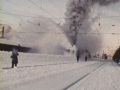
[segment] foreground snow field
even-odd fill
[[[75,63],[76,61],[76,57],[73,55],[74,56],[70,55],[51,55],[39,54],[25,53],[19,53],[19,57],[18,55],[19,62],[18,60],[19,64],[17,65],[20,67],[29,67],[34,66],[45,65],[49,65],[47,64],[51,65],[52,63],[52,65],[54,64],[58,64],[62,63],[60,64],[71,63]],[[10,52],[0,52],[0,63],[1,61],[0,66],[2,68],[9,68],[11,65],[11,58],[10,58],[12,53]]]
[[[78,82],[74,85],[72,86],[68,89],[66,90],[120,90],[120,66],[113,62],[112,62],[108,61],[110,62],[105,63],[102,67],[93,72],[89,75],[87,76],[83,79]]]
[[[75,59],[76,58],[72,58],[64,56],[58,56],[59,58],[56,59],[57,56],[55,56],[49,57],[49,61],[50,60],[54,58],[55,59],[51,62],[54,62],[54,64],[44,64],[40,61],[35,59],[42,56],[38,55],[33,55],[35,54],[31,55],[34,57],[32,65],[32,58],[30,65],[27,66],[26,64],[21,62],[21,65],[18,66],[18,68],[11,69],[7,62],[6,66],[3,62],[3,64],[5,65],[0,68],[0,73],[2,73],[0,77],[0,89],[3,90],[120,90],[120,66],[110,60],[103,60],[97,59],[91,60],[87,62],[82,61],[82,59],[78,64]],[[3,56],[5,56],[5,51],[0,58],[1,59],[3,59],[4,58],[4,62],[8,60],[6,60]],[[19,60],[26,60],[30,61],[25,57],[21,59],[19,57]],[[61,59],[63,63],[61,63],[57,63],[56,60],[58,60],[58,62],[60,62]],[[7,58],[8,58],[10,54],[7,53]],[[69,63],[69,59],[71,59],[70,61],[74,61]],[[65,59],[65,64],[63,59]],[[66,62],[67,60],[68,58],[68,62]],[[40,64],[41,62],[41,65],[38,65]],[[38,62],[38,64],[37,63],[35,62]]]

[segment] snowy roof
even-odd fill
[[[22,45],[20,46],[29,47],[27,45],[15,42],[16,41],[9,40],[2,38],[0,38],[0,43],[3,44],[13,45],[17,46]]]

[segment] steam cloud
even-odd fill
[[[12,40],[18,43],[19,44],[23,44],[29,45],[35,49],[38,50],[39,53],[56,54],[62,54],[64,50],[65,50],[72,47],[67,38],[64,34],[55,34],[51,32],[59,33],[63,33],[61,29],[54,23],[49,20],[46,19],[45,21],[43,20],[36,20],[29,22],[31,23],[26,22],[22,22],[20,27],[17,33],[16,32],[12,38],[9,37],[12,37],[7,35],[10,35],[11,29],[10,27],[7,28],[6,37],[8,37]],[[66,15],[67,19],[66,20],[65,26],[67,30],[69,30],[74,20],[72,18],[75,16],[77,16],[77,18],[75,20],[79,25],[77,28],[77,32],[80,34],[83,33],[90,33],[93,29],[92,25],[93,26],[97,19],[99,19],[99,17],[96,17],[92,19],[89,19],[91,11],[91,7],[95,5],[95,4],[99,4],[101,6],[106,6],[112,3],[114,3],[120,1],[120,0],[69,0]],[[100,48],[101,44],[100,45],[101,40],[99,36],[95,35],[77,35],[77,44],[76,42],[77,47],[81,49],[81,50],[85,50],[86,49],[90,51],[91,52],[95,52]],[[46,33],[40,33],[42,32],[48,32]],[[19,32],[23,32],[24,33],[19,33]],[[69,37],[68,37],[69,39],[71,38]],[[76,8],[78,9],[75,9]],[[44,28],[41,28],[42,27]]]
[[[34,52],[44,54],[54,54],[63,55],[66,50],[67,49],[71,47],[72,47],[69,41],[65,35],[64,34],[61,28],[55,23],[50,19],[45,18],[43,19],[39,18],[41,19],[35,19],[32,21],[22,21],[19,30],[18,29],[16,33],[15,31],[13,38],[12,36],[11,40],[16,42],[22,46],[24,46],[24,45],[32,48],[33,49],[29,52]]]
[[[92,27],[99,18],[98,16],[97,18],[97,16],[91,19],[90,18],[91,12],[91,8],[95,6],[97,4],[101,6],[109,6],[107,5],[115,3],[119,1],[120,1],[120,0],[69,0],[67,7],[66,16],[66,23],[67,27],[66,25],[67,30],[72,33],[74,29],[77,34],[77,36],[76,34],[77,40],[76,45],[79,49],[84,50],[86,49],[92,52],[95,52],[99,50],[101,46],[102,39],[97,35],[89,35],[91,34],[82,35],[82,33],[90,33],[94,28]],[[68,35],[69,37],[70,39],[70,35]],[[71,39],[72,41],[72,38]]]

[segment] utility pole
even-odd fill
[[[108,45],[108,56],[110,56],[110,47]]]
[[[4,25],[2,28],[2,38],[4,38]]]
[[[118,41],[118,49],[120,47],[119,36],[119,34],[116,34],[118,38],[117,37]]]

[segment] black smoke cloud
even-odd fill
[[[67,31],[68,29],[71,34],[72,32],[72,31],[75,27],[76,24],[75,23],[79,24],[78,25],[76,29],[77,35],[77,41],[76,46],[81,49],[87,49],[91,51],[91,52],[95,52],[99,50],[101,46],[102,40],[103,39],[101,39],[99,34],[97,35],[80,35],[83,33],[92,33],[90,32],[94,29],[92,27],[95,23],[96,22],[99,20],[99,17],[96,18],[95,16],[92,21],[92,19],[88,19],[90,18],[91,9],[97,4],[100,6],[107,6],[111,4],[113,4],[119,1],[120,1],[120,0],[69,0],[67,7],[66,16],[65,26],[66,25],[67,25],[66,27]],[[71,38],[70,41],[72,41],[72,39],[68,34],[69,38]],[[99,22],[98,25],[99,27]]]

